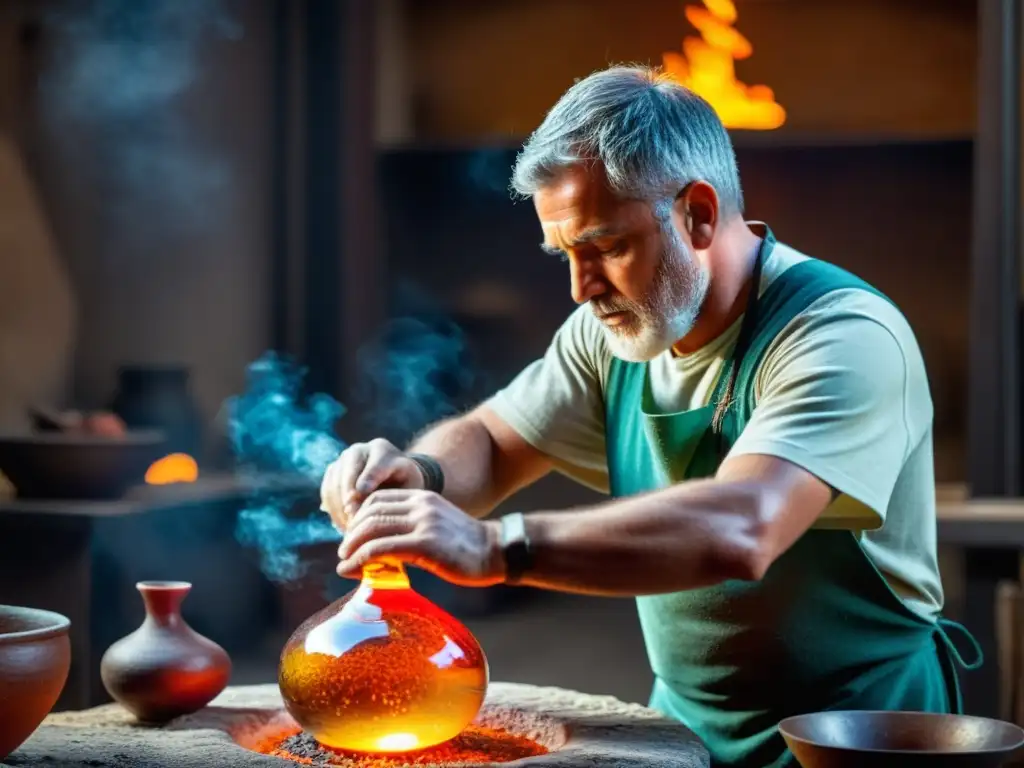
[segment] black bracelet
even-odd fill
[[[443,493],[445,483],[445,479],[443,471],[439,463],[432,457],[423,454],[411,453],[406,456],[415,463],[419,469],[423,477],[424,489],[439,494]]]

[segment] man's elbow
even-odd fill
[[[728,524],[721,527],[714,549],[715,569],[721,573],[725,580],[761,581],[778,555],[773,527],[777,500],[759,484],[744,485],[737,488],[728,513]]]

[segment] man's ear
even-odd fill
[[[706,250],[713,240],[719,219],[719,202],[717,194],[711,185],[702,181],[696,181],[686,186],[677,196],[673,206],[675,214],[680,217],[691,244],[695,250]]]

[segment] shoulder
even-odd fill
[[[782,344],[812,337],[823,343],[831,342],[853,350],[873,342],[880,343],[879,352],[892,355],[900,352],[908,364],[922,363],[918,342],[912,327],[898,306],[885,296],[875,292],[865,283],[863,287],[839,287],[826,293],[813,301],[793,317],[791,321],[783,328],[776,341]],[[856,333],[866,333],[867,339],[856,339]]]
[[[799,282],[821,280],[826,292],[798,312],[779,333],[776,343],[812,333],[820,337],[843,339],[853,329],[872,327],[874,336],[891,336],[892,342],[913,356],[919,356],[918,344],[913,329],[897,305],[862,278],[828,262],[811,257],[779,242],[773,255],[770,272],[766,271],[772,282],[790,277]]]
[[[894,416],[901,415],[912,435],[922,433],[932,420],[932,404],[924,361],[913,328],[898,307],[881,295],[859,288],[839,288],[816,299],[787,323],[768,348],[758,372],[757,389],[763,393],[770,391],[773,381],[818,380],[821,389],[834,388],[835,398],[854,407],[891,410]]]

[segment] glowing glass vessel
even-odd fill
[[[426,748],[454,738],[473,720],[483,703],[489,678],[487,659],[475,638],[460,622],[412,590],[401,563],[376,563],[364,569],[360,587],[303,622],[284,646],[279,667],[279,685],[286,708],[299,725],[323,745],[337,749],[369,753],[396,753]]]

